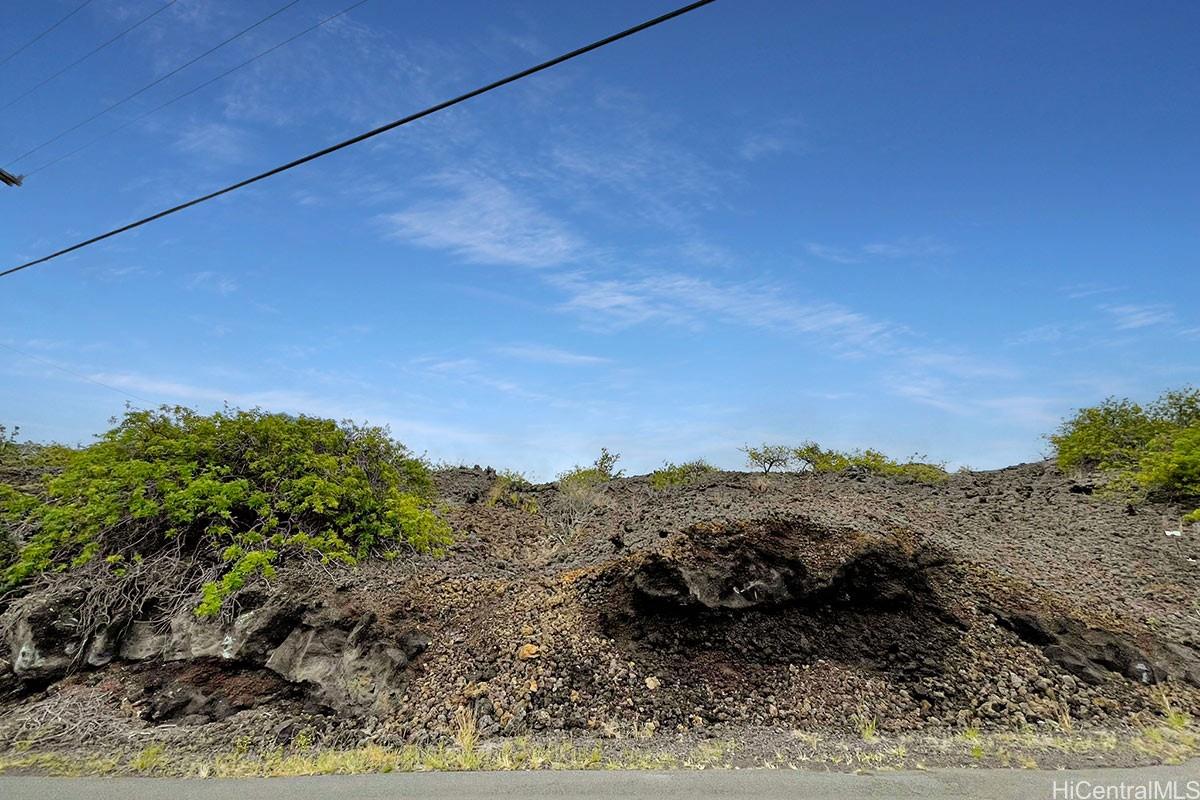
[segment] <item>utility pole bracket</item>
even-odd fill
[[[0,181],[9,186],[20,187],[22,184],[24,176],[14,175],[0,168]]]

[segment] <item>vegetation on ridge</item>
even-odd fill
[[[433,483],[426,465],[389,437],[385,429],[309,417],[230,409],[206,416],[179,406],[155,410],[131,410],[93,445],[66,453],[61,466],[47,472],[41,486],[31,489],[0,484],[0,522],[23,542],[15,559],[3,572],[0,590],[14,590],[38,574],[60,572],[102,563],[116,579],[142,577],[144,560],[169,553],[178,561],[193,562],[204,579],[198,614],[216,615],[229,597],[256,579],[271,579],[278,564],[295,557],[350,564],[372,555],[393,555],[404,550],[436,553],[450,542],[450,528],[432,511]]]
[[[906,461],[897,461],[876,450],[870,449],[846,451],[827,449],[812,441],[806,441],[798,446],[774,445],[764,444],[758,447],[746,446],[741,449],[746,455],[748,465],[765,472],[793,470],[818,473],[837,472],[850,468],[855,468],[876,474],[906,478],[922,482],[933,483],[945,480],[948,476],[944,463],[929,463],[926,456],[914,454]]]
[[[1153,497],[1200,505],[1200,390],[1186,387],[1164,392],[1159,398],[1144,407],[1128,399],[1109,398],[1095,406],[1082,408],[1048,437],[1061,469],[1094,469],[1110,474],[1109,490],[1142,498]],[[1184,520],[1200,522],[1200,507],[1186,516]]]

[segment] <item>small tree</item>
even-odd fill
[[[624,470],[614,470],[615,466],[622,456],[610,452],[602,446],[600,455],[594,463],[594,468],[608,480],[619,478],[624,475]]]
[[[15,450],[16,446],[15,443],[19,435],[20,430],[19,426],[13,426],[11,433],[4,424],[0,424],[0,459],[4,456],[11,450]]]
[[[792,448],[784,445],[769,445],[765,443],[757,448],[747,445],[739,449],[746,455],[748,464],[760,470],[765,474],[775,469],[784,470],[793,464],[794,458],[794,452]]]

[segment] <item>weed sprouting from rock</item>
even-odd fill
[[[551,510],[559,536],[560,541],[564,542],[592,517],[603,501],[603,485],[624,475],[624,471],[614,469],[621,456],[613,453],[602,447],[600,455],[591,466],[576,466],[560,474],[557,479],[559,493]]]

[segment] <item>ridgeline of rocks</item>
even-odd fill
[[[1166,697],[1175,708],[1200,715],[1200,535],[1164,536],[1179,509],[1114,503],[1045,462],[990,472],[956,474],[932,486],[862,473],[759,475],[717,472],[660,490],[641,478],[611,480],[581,503],[547,484],[495,503],[491,470],[446,470],[436,476],[457,543],[446,558],[415,557],[345,569],[290,566],[270,585],[242,595],[231,612],[216,620],[200,620],[187,608],[167,614],[150,603],[108,616],[79,638],[87,587],[63,578],[11,603],[0,618],[0,748],[31,742],[40,747],[107,746],[171,725],[171,735],[217,747],[245,736],[284,744],[307,728],[340,745],[440,741],[469,713],[483,736],[688,736],[791,735],[793,731],[856,736],[868,725],[885,734],[1130,726],[1159,717]]]

